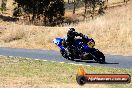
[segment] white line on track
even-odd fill
[[[70,63],[68,63],[66,64],[76,65],[80,66],[78,65],[83,65],[83,64]],[[10,58],[15,57],[17,56],[15,56],[6,56],[8,57],[12,57]],[[58,63],[64,64],[66,62],[60,62]],[[32,58],[27,58],[25,59],[30,60]],[[40,60],[42,59],[33,59],[36,60]],[[49,60],[41,60],[43,61],[47,61]],[[53,62],[58,62],[56,61],[50,61]],[[0,56],[4,57],[5,56],[1,55]],[[84,65],[86,66],[91,66],[89,65]],[[17,58],[21,58],[23,57],[19,57]]]
[[[87,65],[85,66],[89,66],[91,65]]]
[[[76,64],[74,63],[67,63],[70,64]]]
[[[57,62],[55,61],[50,61],[53,62]]]
[[[58,63],[64,64],[66,62],[60,62]]]
[[[47,60],[42,60],[45,61],[49,61]]]
[[[27,60],[31,60],[31,58],[26,58]]]
[[[34,59],[37,60],[41,60],[39,59]]]

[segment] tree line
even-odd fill
[[[17,3],[17,7],[14,10],[14,14],[12,15],[17,16],[21,16],[23,12],[26,14],[32,14],[31,21],[32,22],[34,22],[35,19],[41,17],[39,16],[43,16],[44,18],[44,23],[45,25],[59,22],[59,23],[63,23],[65,10],[65,4],[64,0],[13,0]],[[85,15],[87,12],[87,8],[90,7],[92,8],[92,12],[94,13],[94,11],[97,5],[101,3],[102,0],[74,0],[72,1],[74,6],[73,7],[73,14],[75,14],[77,3],[80,2],[84,3],[85,9]],[[68,0],[68,4],[70,4],[69,1],[70,0]]]
[[[44,24],[47,25],[47,23],[52,23],[57,20],[61,20],[62,18],[62,16],[64,16],[65,9],[64,6],[64,0],[14,0],[17,4],[17,6],[14,10],[13,16],[21,16],[24,11],[24,14],[31,14],[32,16],[31,20],[32,22],[37,18],[41,16],[45,17],[44,18]]]
[[[65,11],[65,6],[66,2],[63,1],[65,0],[14,0],[14,4],[15,6],[13,14],[13,16],[17,17],[24,16],[22,15],[27,16],[31,15],[30,16],[30,20],[29,21],[33,23],[36,19],[41,18],[43,19],[43,24],[45,25],[49,25],[49,24],[53,25],[54,24],[56,25],[58,23],[63,23]],[[105,2],[108,2],[108,0],[72,0],[73,7],[73,14],[77,13],[76,12],[76,10],[77,4],[81,2],[85,8],[84,11],[85,16],[90,8],[91,11],[89,12],[94,15],[95,9],[98,5],[99,7],[98,13],[102,13],[104,7],[103,7]],[[6,10],[6,6],[7,0],[2,0],[2,5],[1,3],[2,10]],[[67,0],[67,5],[68,3],[69,5],[71,0]],[[123,0],[125,1],[127,0]]]
[[[1,7],[0,5],[0,9],[3,13],[3,11],[6,11],[6,6],[7,0],[1,0],[0,3]]]

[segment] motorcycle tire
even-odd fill
[[[74,61],[73,60],[75,59],[71,56],[70,56],[66,50],[60,50],[61,55],[66,59]]]
[[[100,64],[104,64],[105,62],[105,57],[103,53],[99,51],[97,53],[98,55],[97,59]]]

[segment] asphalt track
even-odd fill
[[[23,57],[28,58],[39,59],[52,61],[61,62],[69,63],[74,64],[82,64],[96,66],[104,66],[116,68],[123,68],[132,70],[132,56],[128,56],[114,55],[105,55],[106,59],[106,63],[105,64],[101,64],[97,63],[94,61],[82,61],[76,60],[78,61],[72,61],[64,59],[59,52],[51,50],[46,50],[30,49],[22,49],[18,48],[20,49],[16,48],[2,48],[1,46],[0,51],[0,55],[7,56]]]

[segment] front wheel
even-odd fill
[[[68,55],[66,51],[64,50],[60,50],[61,55],[65,58],[68,59]]]
[[[68,51],[66,50],[60,50],[61,55],[65,58],[69,60],[73,60],[75,59],[71,56],[70,55]]]

